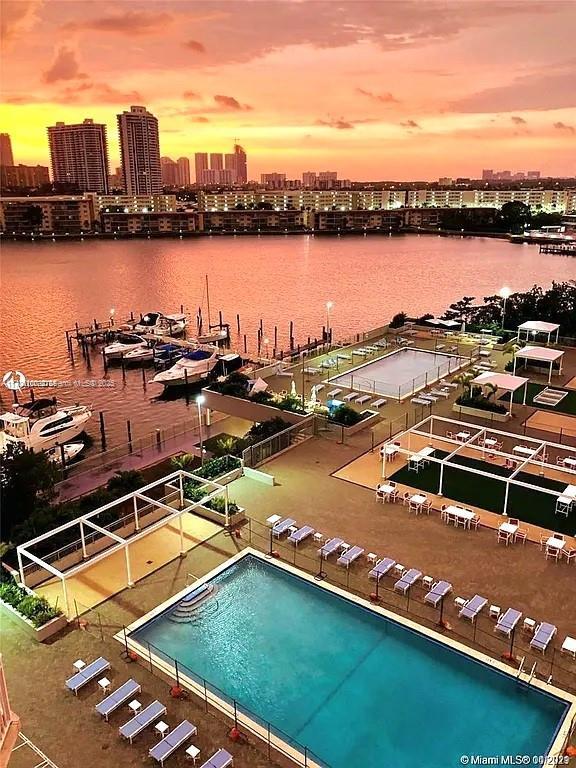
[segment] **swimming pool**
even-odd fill
[[[209,580],[217,589],[197,609],[190,622],[173,622],[174,601],[157,616],[131,628],[131,638],[160,658],[178,660],[181,674],[186,674],[184,667],[207,680],[262,719],[270,722],[333,768],[385,766],[440,768],[459,765],[461,755],[546,754],[568,709],[568,703],[532,687],[520,686],[515,679],[364,607],[292,572],[289,566],[273,564],[254,552],[237,556],[234,562]]]
[[[464,358],[439,352],[408,348],[401,348],[376,360],[367,362],[344,373],[330,377],[329,382],[333,384],[340,384],[358,391],[368,392],[394,398],[401,399],[463,367],[469,360]]]

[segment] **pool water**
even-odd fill
[[[461,357],[417,349],[402,348],[379,359],[368,362],[342,374],[330,377],[330,384],[340,384],[359,391],[366,391],[381,395],[400,399],[423,387],[436,381],[461,368],[469,360]]]
[[[568,704],[520,684],[509,677],[250,554],[215,577],[216,593],[197,608],[195,618],[188,623],[174,623],[170,610],[134,632],[132,637],[204,678],[264,720],[270,722],[333,768],[397,766],[404,768],[449,768],[460,764],[460,755],[545,755]]]

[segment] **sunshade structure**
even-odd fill
[[[554,333],[555,337],[555,343],[558,343],[559,337],[559,324],[550,323],[541,321],[528,321],[518,326],[517,340],[524,338],[527,342],[530,339],[535,340],[538,335],[546,335],[548,344],[550,343],[551,337]]]
[[[103,506],[72,520],[17,547],[18,564],[21,584],[26,586],[26,576],[36,575],[41,568],[61,581],[64,611],[67,615],[71,615],[67,586],[67,580],[120,550],[124,550],[126,586],[133,587],[133,582],[129,545],[166,525],[175,524],[179,525],[180,555],[186,553],[182,517],[217,496],[223,496],[225,501],[224,525],[229,525],[228,496],[228,487],[183,470],[179,470],[173,473]],[[204,492],[203,498],[190,504],[185,498],[185,485],[188,480],[195,481]],[[69,531],[70,542],[63,548],[61,543],[65,531]],[[110,522],[111,513],[116,519]],[[24,560],[30,561],[25,567]]]
[[[549,365],[548,382],[550,385],[554,363],[558,362],[559,366],[559,376],[562,372],[562,363],[564,354],[563,350],[554,349],[549,347],[531,346],[526,346],[516,352],[514,358],[513,374],[516,374],[517,363],[518,359],[523,359],[526,365],[528,361],[541,363]]]
[[[529,379],[505,373],[490,372],[486,372],[480,374],[473,379],[471,383],[483,386],[489,384],[495,385],[497,389],[510,393],[510,413],[512,412],[513,402],[515,392],[524,388],[523,401],[524,405],[526,402],[526,396]]]

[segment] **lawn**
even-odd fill
[[[576,390],[565,389],[552,385],[549,386],[555,390],[564,391],[568,393],[557,406],[549,406],[538,402],[534,403],[532,399],[548,386],[531,382],[527,384],[526,401],[526,405],[536,408],[553,412],[563,413],[571,415],[576,415]],[[514,403],[523,403],[523,389],[516,391],[514,395]],[[509,394],[505,394],[501,399],[509,400]]]
[[[510,484],[507,515],[537,526],[571,535],[576,534],[576,514],[573,510],[568,517],[555,513],[556,497],[534,490]],[[446,465],[444,470],[443,493],[446,497],[460,503],[472,505],[496,513],[502,513],[505,494],[505,483],[499,479],[480,476]],[[432,461],[417,473],[408,470],[407,465],[392,475],[390,479],[402,484],[432,493],[437,493],[439,487],[440,465]],[[512,473],[501,466],[464,456],[455,456],[452,462],[490,472],[504,478]],[[563,483],[530,473],[520,472],[515,479],[555,491],[561,491],[566,487]],[[436,450],[434,455],[440,458],[446,457],[446,453]]]

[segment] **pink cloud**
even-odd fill
[[[65,46],[61,46],[58,50],[55,58],[48,70],[45,71],[43,76],[44,82],[49,84],[64,80],[82,79],[87,77],[86,73],[81,73],[75,52]]]
[[[167,25],[171,23],[173,18],[170,13],[150,13],[143,11],[128,11],[120,14],[89,19],[78,22],[69,22],[63,25],[63,29],[67,31],[89,30],[135,36],[157,33]]]

